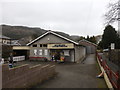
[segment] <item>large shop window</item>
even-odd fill
[[[37,55],[37,49],[34,49],[34,55]]]
[[[42,49],[39,50],[39,55],[42,55]]]
[[[47,47],[47,44],[40,44],[40,47]]]
[[[48,54],[48,50],[46,48],[44,51],[45,56],[46,55]]]

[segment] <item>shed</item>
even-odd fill
[[[80,39],[79,44],[85,46],[86,48],[86,54],[95,54],[97,49],[97,45],[91,42],[84,39],[82,40],[81,41]]]

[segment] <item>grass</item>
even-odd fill
[[[104,78],[97,78],[98,86],[98,88],[108,88],[104,80]],[[99,75],[101,72],[98,62],[96,64],[97,71],[97,75]]]

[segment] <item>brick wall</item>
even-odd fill
[[[53,66],[49,65],[41,66],[40,64],[32,67],[28,67],[30,66],[27,64],[14,68],[11,68],[9,69],[8,65],[4,65],[6,64],[2,65],[2,88],[25,88],[30,87],[38,83],[42,83],[40,82],[47,80],[55,75],[56,71],[55,73],[55,65],[51,65]]]

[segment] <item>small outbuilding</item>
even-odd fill
[[[79,44],[85,46],[86,48],[86,54],[95,54],[97,49],[97,45],[89,41],[82,39],[84,40],[80,40],[79,43]]]

